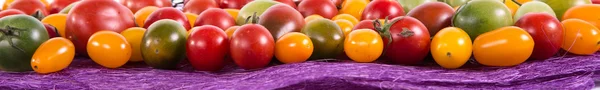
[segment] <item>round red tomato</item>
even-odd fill
[[[452,7],[445,3],[441,2],[430,2],[418,6],[410,11],[407,15],[408,16],[413,17],[419,20],[428,28],[430,35],[434,36],[438,31],[451,25],[451,21],[455,11]]]
[[[274,39],[266,28],[258,24],[245,24],[236,30],[231,38],[231,42],[230,49],[231,56],[235,63],[240,67],[246,69],[253,69],[262,68],[268,65],[273,57],[274,53]]]
[[[174,8],[170,7],[163,7],[165,8],[161,8],[155,11],[149,15],[144,24],[144,28],[146,28],[147,29],[150,25],[159,20],[164,19],[169,19],[174,20],[178,22],[185,27],[186,30],[190,30],[191,26],[187,18],[184,13]]]
[[[517,21],[515,25],[516,26],[520,27],[528,32],[532,37],[535,43],[534,49],[532,55],[528,58],[533,59],[537,59],[542,60],[547,59],[555,55],[559,51],[561,47],[560,47],[563,42],[563,27],[559,20],[556,19],[556,18],[549,14],[545,13],[529,13],[527,14],[526,14]]]
[[[226,55],[229,50],[229,41],[225,32],[221,29],[217,27],[209,25],[206,25],[193,28],[188,38],[186,46],[187,53],[186,53],[191,65],[197,70],[208,71],[217,71],[224,67],[224,59]]]
[[[125,6],[129,8],[132,12],[136,12],[141,9],[147,6],[165,7],[171,7],[172,5],[170,0],[120,0],[120,3]]]
[[[0,18],[11,15],[24,14],[26,14],[24,12],[14,9],[5,9],[7,10],[0,11]]]
[[[103,30],[108,30],[118,32],[122,31],[135,26],[135,23],[133,14],[130,10],[116,2],[109,0],[84,0],[78,4],[73,7],[67,17],[66,26],[66,37],[71,40],[74,44],[76,48],[77,52],[83,55],[87,55],[86,47],[89,37],[94,33]]]
[[[368,29],[375,30],[374,26],[372,25],[374,25],[373,22],[375,20],[364,20],[362,21],[361,21],[357,24],[354,26],[353,30],[362,29]]]
[[[371,2],[365,7],[365,8],[362,14],[362,20],[368,20],[383,19],[387,17],[392,18],[393,18],[406,15],[402,7],[397,1],[393,0],[376,0]]]
[[[294,8],[298,8],[297,7],[296,3],[292,0],[275,0],[273,1],[277,1],[281,3],[286,4]]]
[[[221,0],[219,3],[219,5],[220,7],[225,9],[226,8],[240,9],[246,4],[249,2],[254,1],[252,0]]]
[[[287,33],[292,32],[300,32],[302,28],[303,28],[305,24],[303,16],[297,11],[294,8],[284,4],[278,4],[272,6],[265,11],[260,17],[259,24],[262,25],[267,28],[275,39],[276,42],[281,36],[282,36]]]
[[[213,0],[191,0],[185,4],[183,8],[183,12],[196,14],[200,14],[201,13],[205,10],[211,8],[219,8],[219,4]]]
[[[217,8],[210,8],[200,14],[197,18],[194,26],[211,25],[216,26],[223,30],[224,30],[232,26],[235,26],[236,24],[234,18],[225,11],[225,10]]]
[[[403,64],[418,64],[428,55],[430,47],[429,48],[430,42],[430,37],[429,33],[427,29],[421,22],[414,18],[410,17],[406,17],[402,16],[394,19],[392,21],[377,27],[382,27],[383,30],[377,30],[383,33],[382,37],[385,47],[384,57],[396,63]]]
[[[45,16],[49,15],[45,5],[39,0],[16,0],[10,4],[7,8],[8,9],[16,9],[24,12],[29,15],[32,15],[38,11],[39,11]]]
[[[333,18],[338,12],[337,8],[334,4],[334,3],[329,0],[304,0],[298,4],[298,11],[304,16],[306,17],[311,15],[316,14],[329,19]]]
[[[60,11],[72,3],[79,1],[81,0],[54,0],[54,2],[50,3],[50,7],[49,14],[52,14],[60,12]]]

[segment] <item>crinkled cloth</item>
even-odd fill
[[[349,60],[311,61],[295,64],[272,65],[267,68],[255,70],[242,70],[231,63],[219,72],[194,71],[189,64],[182,64],[179,70],[167,70],[153,69],[141,63],[130,63],[118,69],[109,69],[99,66],[89,59],[79,57],[75,59],[69,68],[59,72],[45,75],[41,75],[34,72],[23,72],[19,73],[9,72],[0,72],[0,89],[127,89],[239,89],[243,90],[286,89],[357,89],[361,90],[382,89],[524,89],[528,90],[535,89],[585,90],[594,87],[594,79],[598,80],[600,76],[593,73],[600,73],[600,53],[590,56],[578,56],[568,55],[564,57],[557,57],[546,60],[530,60],[520,65],[512,67],[487,67],[476,65],[472,65],[452,70],[442,68],[431,61],[427,65],[412,66],[376,63],[355,63]]]

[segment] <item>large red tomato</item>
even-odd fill
[[[294,8],[298,8],[297,7],[296,3],[292,0],[275,0],[273,1],[277,1],[281,3],[286,4]]]
[[[329,0],[304,0],[298,4],[298,11],[305,17],[316,14],[329,19],[333,18],[338,12],[337,8],[334,4],[334,3]]]
[[[387,17],[392,18],[393,18],[406,15],[405,14],[405,13],[402,6],[396,1],[394,0],[377,0],[370,2],[365,8],[362,14],[361,20],[369,20],[382,19]]]
[[[203,12],[205,10],[211,8],[219,8],[219,4],[213,0],[191,0],[185,4],[183,8],[183,11],[187,13],[199,14]]]
[[[172,5],[171,1],[169,0],[120,0],[120,3],[125,6],[129,8],[132,12],[137,12],[138,10],[143,8],[147,6],[155,6],[160,8],[161,7],[171,7]]]
[[[268,65],[273,57],[274,53],[274,39],[266,28],[258,24],[245,24],[236,30],[233,34],[231,38],[231,42],[230,49],[231,56],[235,63],[240,67],[246,69],[253,69],[262,68]],[[255,23],[255,21],[252,22]],[[252,19],[255,20],[257,19]]]
[[[52,14],[60,12],[60,11],[72,3],[79,1],[80,0],[54,0],[54,2],[50,3],[50,7],[49,14]]]
[[[150,25],[159,20],[164,19],[169,19],[174,20],[178,22],[185,27],[186,30],[190,30],[191,28],[191,26],[187,18],[184,13],[174,8],[170,7],[164,7],[155,11],[149,15],[144,24],[144,28],[146,28],[147,29]]]
[[[10,4],[7,8],[8,9],[16,9],[24,12],[29,15],[32,15],[38,11],[39,11],[45,16],[49,15],[45,5],[39,0],[16,0]]]
[[[89,37],[94,33],[98,31],[104,30],[108,30],[118,32],[122,31],[135,26],[135,23],[133,14],[130,10],[123,6],[118,3],[111,0],[84,0],[78,4],[73,7],[67,17],[66,26],[66,37],[71,40],[75,44],[77,52],[83,55],[87,55],[86,47]]]
[[[532,54],[529,59],[537,59],[542,60],[547,59],[555,55],[559,51],[561,47],[560,47],[563,42],[563,28],[561,22],[551,15],[546,13],[530,13],[526,14],[517,21],[515,25],[527,31],[532,37],[535,43],[534,49]]]
[[[385,48],[384,56],[389,60],[391,60],[396,63],[403,64],[418,64],[428,55],[430,47],[429,48],[430,40],[430,36],[428,31],[426,27],[418,20],[414,18],[406,16],[402,16],[392,20],[392,21],[377,27],[382,27],[378,30],[381,34],[384,44]]]
[[[194,27],[191,31],[192,31],[188,37],[188,40],[186,46],[187,53],[186,53],[191,65],[197,70],[208,71],[217,71],[224,67],[225,63],[224,63],[226,55],[229,51],[229,41],[225,32],[221,29],[217,27],[209,25]]]
[[[197,18],[194,26],[211,25],[216,26],[224,30],[232,26],[236,26],[235,21],[232,16],[228,14],[225,10],[217,8],[210,8],[200,14]]]
[[[252,0],[221,0],[219,3],[219,5],[220,7],[225,9],[226,8],[240,9],[246,4],[249,2],[254,1]]]
[[[14,9],[9,9],[1,11],[0,12],[0,18],[11,15],[24,14],[26,14],[24,12]]]

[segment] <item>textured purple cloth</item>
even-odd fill
[[[595,72],[600,72],[600,53],[592,56],[567,56],[563,58],[557,57],[546,60],[531,60],[515,67],[486,67],[474,65],[453,70],[445,69],[434,64],[417,66],[396,65],[376,63],[355,63],[347,60],[329,61],[312,61],[296,64],[273,65],[267,68],[256,70],[243,70],[231,64],[221,71],[215,72],[194,71],[189,64],[182,64],[179,70],[167,70],[153,69],[141,63],[130,63],[118,69],[111,69],[103,68],[87,58],[76,58],[69,68],[59,72],[45,75],[41,75],[34,72],[27,72],[17,73],[0,71],[0,89],[118,89],[236,89],[322,89],[359,89],[363,90],[380,89],[528,89],[557,89],[576,90],[591,89],[594,85],[594,79],[599,80],[600,78]]]

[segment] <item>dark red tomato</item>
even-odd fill
[[[455,11],[452,7],[445,3],[441,2],[430,2],[422,5],[420,5],[410,11],[407,15],[408,16],[413,17],[421,21],[427,28],[428,29],[431,36],[432,37],[440,30],[451,25],[452,16],[454,15]]]
[[[384,44],[385,48],[384,57],[388,58],[387,59],[399,64],[417,64],[423,61],[424,58],[428,55],[430,47],[429,48],[430,42],[430,36],[426,27],[421,22],[414,18],[406,16],[402,16],[392,20],[392,21],[381,26],[390,26],[387,30],[383,30],[383,32],[389,32],[389,35],[381,35],[384,43],[390,43],[388,44]],[[382,31],[381,29],[377,31]],[[392,24],[391,25],[386,24]]]
[[[316,14],[329,19],[333,18],[334,16],[338,14],[338,12],[337,8],[334,4],[334,3],[329,0],[303,0],[298,6],[298,11],[305,17]],[[401,7],[400,9],[402,9]]]
[[[32,15],[38,11],[39,11],[45,16],[49,15],[45,5],[39,0],[16,0],[10,4],[7,8],[8,9],[16,9],[21,11],[29,15]]]
[[[49,38],[58,37],[59,37],[59,36],[58,32],[57,32],[55,27],[49,24],[44,24],[46,30],[47,30]]]
[[[592,3],[595,4],[600,4],[600,0],[592,0]]]
[[[81,55],[87,55],[87,51],[86,47],[88,42],[89,37],[94,33],[103,30],[108,30],[118,32],[122,31],[135,26],[134,16],[132,12],[126,7],[114,1],[110,0],[83,0],[72,8],[67,17],[66,26],[65,31],[66,37],[72,41],[76,47],[77,52]]]
[[[287,33],[292,32],[300,32],[304,26],[305,24],[303,16],[291,6],[284,4],[277,4],[269,8],[261,15],[258,23],[263,26],[267,28],[275,39],[275,42],[280,37]]]
[[[184,12],[188,13],[199,14],[203,12],[205,10],[211,8],[219,8],[219,4],[214,0],[190,0],[189,2],[184,5],[183,10]]]
[[[81,0],[54,0],[54,2],[50,3],[50,7],[49,14],[54,14],[59,12],[66,7],[72,3],[79,1]]]
[[[155,11],[149,15],[144,24],[144,28],[146,28],[147,29],[150,25],[159,20],[165,19],[169,19],[174,20],[178,22],[186,28],[186,30],[190,30],[191,26],[187,18],[184,13],[174,8],[170,7],[164,7]]]
[[[292,0],[274,0],[284,4],[286,4],[294,8],[298,8],[297,7],[296,3]]]
[[[5,9],[7,10],[0,11],[0,18],[11,15],[25,14],[25,13],[19,10],[13,9]]]
[[[529,59],[537,59],[542,60],[547,59],[555,55],[560,49],[563,42],[563,27],[561,23],[561,22],[551,15],[546,13],[530,13],[526,14],[517,21],[515,25],[527,31],[532,37],[535,43],[534,49],[532,54]]]
[[[194,26],[196,26],[211,25],[216,26],[224,30],[232,26],[236,26],[235,21],[232,16],[228,14],[225,10],[217,8],[210,8],[200,14],[197,18]]]
[[[131,11],[135,13],[136,12],[140,9],[141,9],[147,6],[155,6],[160,8],[161,7],[171,7],[172,5],[171,1],[169,0],[120,0],[120,3],[125,6],[129,8]]]
[[[373,23],[374,20],[365,20],[361,21],[357,24],[354,26],[353,30],[362,29],[368,29],[375,30]]]
[[[205,26],[194,27],[188,38],[186,46],[186,53],[191,65],[197,70],[206,71],[217,71],[223,68],[225,64],[224,59],[229,51],[229,41],[225,32],[221,29],[217,27],[209,25],[203,25]]]
[[[221,0],[219,4],[220,7],[224,9],[229,8],[236,9],[240,9],[246,4],[249,2],[254,1],[252,0]]]
[[[258,24],[245,24],[236,30],[233,34],[231,38],[230,49],[231,56],[235,63],[240,67],[246,69],[256,69],[266,67],[269,63],[273,57],[274,53],[274,39],[266,28]]]
[[[367,5],[363,11],[361,19],[364,20],[368,20],[383,19],[387,17],[392,18],[393,18],[406,15],[405,14],[405,13],[402,6],[396,1],[394,0],[375,0],[367,4]]]

